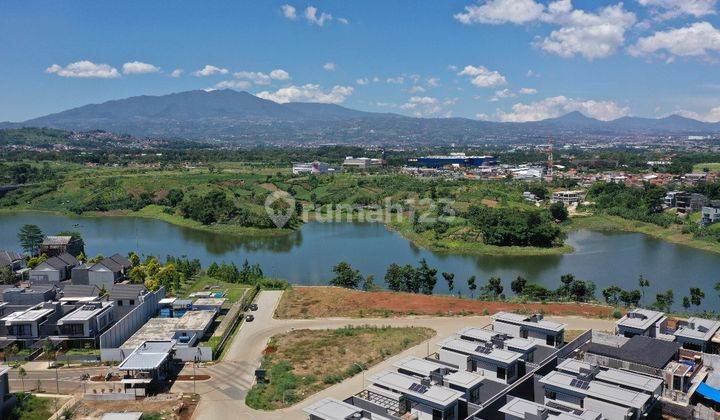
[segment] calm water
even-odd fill
[[[132,250],[147,255],[184,255],[201,260],[204,266],[213,261],[234,262],[239,265],[247,258],[251,263],[260,263],[267,274],[301,284],[324,284],[332,276],[331,267],[339,261],[346,261],[366,275],[372,273],[379,284],[390,263],[415,264],[423,257],[440,272],[447,271],[456,273],[456,289],[467,290],[465,280],[474,274],[481,285],[489,276],[500,276],[509,295],[509,282],[519,275],[551,287],[558,287],[561,274],[572,273],[581,279],[595,281],[599,290],[613,283],[626,288],[637,287],[637,278],[640,273],[651,280],[650,297],[658,290],[675,289],[676,307],[690,286],[700,286],[707,295],[702,308],[715,309],[720,308],[720,301],[712,287],[720,278],[720,255],[671,244],[636,233],[604,233],[589,231],[578,231],[570,234],[568,241],[576,250],[573,254],[558,256],[515,257],[451,255],[432,252],[416,247],[397,233],[389,231],[382,224],[326,223],[310,223],[294,234],[279,238],[244,238],[204,232],[175,226],[158,220],[123,217],[90,218],[61,216],[41,213],[0,214],[0,249],[20,250],[15,233],[26,223],[38,224],[45,233],[53,234],[63,230],[77,230],[83,234],[88,255],[122,253]],[[445,282],[440,277],[435,292],[440,293],[448,292]]]

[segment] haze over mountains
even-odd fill
[[[246,143],[273,142],[301,143],[307,141],[358,142],[373,143],[417,143],[432,144],[473,142],[481,139],[516,140],[580,134],[606,136],[707,134],[720,132],[720,123],[707,123],[675,115],[659,119],[624,117],[611,121],[603,121],[587,117],[576,111],[560,117],[535,122],[507,123],[474,120],[462,118],[414,118],[396,114],[359,111],[332,104],[308,103],[291,103],[281,104],[257,97],[249,93],[230,90],[203,91],[196,90],[159,96],[140,96],[87,105],[18,123],[1,123],[0,128],[19,127],[48,127],[80,131],[97,129],[140,136],[165,137],[204,140],[216,139]]]

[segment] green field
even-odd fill
[[[709,163],[702,163],[693,165],[693,173],[698,173],[706,171],[711,172],[720,172],[720,162],[711,162]]]

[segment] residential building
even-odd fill
[[[4,367],[0,367],[0,418],[5,418],[5,416],[9,414],[9,410],[13,407],[16,402],[16,399],[13,393],[10,392],[9,377],[10,367],[6,367],[2,366]]]
[[[675,198],[675,208],[681,213],[689,213],[696,212],[701,210],[703,206],[707,205],[709,201],[707,197],[704,195],[696,193],[688,193],[684,192],[676,195]]]
[[[701,226],[706,226],[716,222],[720,220],[720,202],[715,201],[707,205],[702,207],[701,211],[702,213],[700,222],[699,222]]]
[[[583,191],[579,190],[569,190],[567,191],[559,191],[553,192],[551,200],[552,204],[558,202],[568,205],[575,204],[581,202],[583,197]]]
[[[479,343],[450,337],[438,343],[439,348],[438,352],[439,360],[458,367],[460,371],[477,372],[491,380],[507,384],[511,384],[518,378],[520,361],[522,354],[494,347],[493,343]]]
[[[89,285],[89,269],[94,263],[84,263],[76,266],[71,269],[71,283],[77,285]]]
[[[383,159],[371,158],[361,157],[357,158],[355,157],[349,156],[344,159],[343,164],[344,167],[352,167],[364,169],[375,166],[382,166],[384,163]]]
[[[145,396],[151,394],[155,389],[158,382],[166,379],[171,370],[170,362],[172,361],[174,350],[173,351],[174,341],[146,341],[138,346],[132,353],[119,364],[118,368],[123,374],[121,381],[125,393],[133,394],[136,396]]]
[[[7,267],[11,269],[14,273],[15,272],[22,269],[26,267],[24,256],[21,254],[16,252],[4,250],[0,250],[0,269]]]
[[[136,284],[114,284],[111,288],[107,289],[109,301],[115,301],[116,319],[120,319],[141,303],[143,298],[148,292],[144,285]]]
[[[647,309],[637,308],[628,313],[616,322],[616,330],[617,334],[627,337],[631,337],[635,335],[639,335],[651,337],[658,337],[662,335],[667,326],[667,318],[664,313]]]
[[[535,361],[535,351],[538,346],[535,341],[528,339],[513,337],[509,337],[508,335],[487,329],[474,327],[467,327],[457,332],[460,338],[466,340],[493,344],[496,348],[506,349],[521,354],[524,361],[531,362]]]
[[[685,349],[709,353],[714,353],[716,348],[720,345],[720,335],[717,334],[720,329],[720,321],[704,319],[702,318],[692,317],[685,321],[680,321],[677,328],[674,332],[675,340]]]
[[[342,420],[355,419],[378,420],[390,420],[387,418],[342,401],[332,398],[326,397],[303,408],[303,411],[308,414],[310,420]]]
[[[326,163],[316,161],[308,163],[294,163],[292,169],[293,175],[306,174],[317,174],[331,172],[335,169]]]
[[[433,385],[426,381],[420,381],[416,378],[395,372],[384,372],[373,376],[369,380],[373,385],[367,388],[364,393],[358,394],[362,399],[363,396],[372,402],[380,402],[384,399],[391,404],[397,417],[407,413],[419,420],[454,420],[458,418],[458,404],[463,395],[460,391],[453,390],[442,386]]]
[[[554,403],[580,409],[586,409],[602,413],[605,420],[619,420],[640,419],[650,407],[652,399],[650,395],[639,391],[627,389],[611,384],[591,379],[587,380],[580,379],[575,375],[558,371],[553,371],[539,379],[538,383],[541,393],[536,395],[537,402],[546,405],[550,403]]]
[[[603,419],[602,414],[596,411],[567,407],[554,402],[550,402],[546,405],[515,397],[508,397],[509,401],[498,410],[505,415],[505,420],[599,420]]]
[[[2,292],[2,301],[7,303],[9,306],[13,306],[19,309],[26,309],[29,307],[54,299],[56,296],[56,290],[54,286],[48,285],[33,285],[30,287],[15,287],[13,286],[5,288]]]
[[[573,374],[584,380],[594,380],[645,393],[649,395],[655,400],[661,397],[664,387],[664,383],[661,378],[628,371],[624,370],[604,367],[574,359],[564,359],[556,367],[557,371]]]
[[[100,288],[94,285],[72,284],[64,284],[59,294],[59,301],[63,303],[79,303],[90,302],[98,300],[101,292]]]
[[[192,304],[192,309],[195,310],[208,311],[212,311],[216,313],[220,313],[222,307],[226,300],[225,298],[200,298],[195,300]]]
[[[124,272],[123,267],[110,258],[104,258],[104,259],[87,267],[88,284],[97,286],[101,288],[105,287],[106,290],[110,290],[116,282],[123,278]]]
[[[45,283],[56,284],[70,278],[72,268],[78,265],[77,259],[69,253],[62,253],[54,256],[39,264],[29,272],[29,280],[33,283]]]
[[[36,341],[40,339],[54,334],[56,330],[55,322],[62,314],[59,303],[45,302],[20,311],[16,311],[6,315],[0,319],[0,336],[13,340],[19,343],[21,348],[27,347]]]
[[[629,338],[621,336],[616,336],[622,340],[620,346],[616,343],[610,344],[599,342],[590,342],[582,348],[584,361],[595,364],[627,370],[656,376],[660,376],[663,369],[673,360],[677,360],[680,344],[670,341],[648,337],[643,335],[636,335]]]
[[[44,237],[39,250],[39,254],[44,254],[50,257],[55,256],[68,252],[68,247],[72,239],[72,236],[48,236]]]
[[[538,197],[534,194],[532,192],[526,191],[521,195],[523,195],[523,199],[524,199],[527,201],[533,202],[537,202],[538,201]]]
[[[532,340],[537,344],[547,346],[559,348],[564,344],[564,331],[567,325],[545,320],[542,314],[536,314],[529,316],[506,312],[498,312],[493,316],[492,328],[495,332],[506,334],[510,336]]]
[[[73,311],[64,316],[57,321],[58,332],[58,336],[72,342],[86,343],[90,339],[94,345],[102,332],[103,332],[115,322],[114,302],[108,301],[96,301],[83,304]]]

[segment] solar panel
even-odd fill
[[[576,387],[582,389],[588,389],[590,384],[589,383],[589,382],[578,379],[572,379],[570,383],[570,386]]]
[[[418,390],[419,393],[423,394],[428,391],[429,388],[427,386],[423,385],[421,385]]]
[[[420,386],[419,384],[415,383],[414,383],[410,385],[409,389],[412,391],[417,392],[417,391]]]

